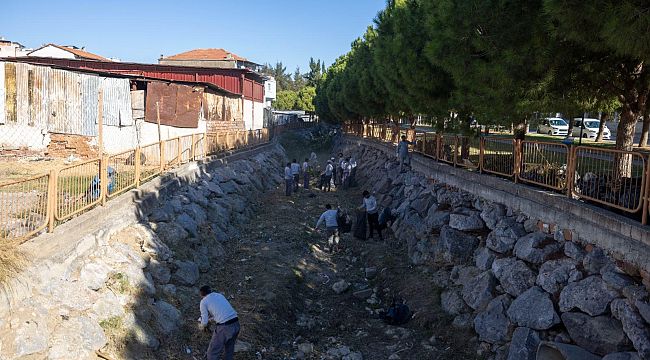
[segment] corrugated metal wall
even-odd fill
[[[6,100],[5,83],[5,68],[4,63],[0,63],[0,124],[5,124],[5,104]]]
[[[49,132],[93,136],[97,135],[98,98],[99,90],[103,90],[103,108],[104,124],[110,126],[130,126],[134,125],[131,108],[131,93],[128,79],[118,78],[109,78],[23,63],[0,62],[0,123],[12,123],[47,128]]]

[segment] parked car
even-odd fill
[[[537,132],[542,134],[555,135],[562,135],[566,136],[568,133],[568,123],[564,119],[560,118],[544,118],[538,127]]]
[[[600,122],[598,119],[590,118],[584,118],[584,130],[581,127],[583,120],[582,118],[574,118],[574,126],[572,130],[572,136],[579,137],[581,136],[584,138],[595,139],[598,133]],[[609,140],[611,137],[611,133],[609,128],[605,124],[603,131],[603,139]],[[581,134],[581,129],[582,131],[582,135]]]

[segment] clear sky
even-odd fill
[[[108,0],[3,0],[0,9],[0,36],[19,42],[28,47],[36,48],[46,43],[83,46],[89,51],[107,57],[117,57],[123,61],[155,63],[161,54],[170,55],[197,48],[222,48],[259,63],[282,61],[292,74],[297,65],[305,73],[310,56],[322,59],[329,65],[340,55],[348,51],[350,43],[364,32],[379,10],[385,6],[385,0],[229,0],[201,0],[114,1]]]

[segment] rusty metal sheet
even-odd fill
[[[83,123],[81,94],[82,90],[80,74],[58,69],[51,69],[48,84],[48,104],[49,112],[48,131],[56,133],[64,133],[91,136],[95,134],[94,130],[95,126]]]
[[[150,82],[147,86],[146,102],[145,121],[155,123],[157,122],[156,103],[159,103],[160,119],[161,125],[188,128],[197,128],[201,108],[202,88],[195,88],[190,86],[157,82]]]
[[[5,119],[6,123],[17,123],[17,109],[16,86],[16,63],[5,63],[5,80],[4,84],[5,88]]]
[[[48,112],[48,100],[47,85],[49,77],[49,68],[42,66],[31,66],[30,71],[33,75],[33,80],[31,84],[30,90],[32,98],[30,102],[30,119],[32,124],[41,128],[47,128]]]
[[[29,64],[20,63],[16,63],[16,122],[21,125],[25,125],[30,123],[29,87],[29,83],[28,79],[29,73]]]
[[[6,123],[5,118],[5,105],[6,101],[5,80],[5,64],[4,62],[0,62],[0,124],[4,124]]]
[[[209,91],[205,91],[203,95],[203,100],[204,116],[207,121],[224,121],[224,110],[225,104],[223,95],[214,93]]]
[[[118,78],[102,78],[103,104],[103,108],[104,124],[111,126],[129,126],[133,125],[133,120],[131,110],[130,88],[128,79]]]

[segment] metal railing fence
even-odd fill
[[[288,130],[309,126],[311,123],[292,124],[276,126],[272,129],[225,131],[210,133],[197,133],[171,138],[114,154],[101,156],[49,171],[49,173],[0,184],[0,241],[23,241],[46,230],[51,232],[58,225],[112,199],[128,190],[136,188],[165,171],[173,169],[183,164],[230,151],[254,147],[269,142],[271,138]]]
[[[518,140],[498,136],[471,137],[401,129],[397,132],[395,126],[383,124],[343,124],[342,129],[347,134],[369,138],[391,143],[396,143],[400,137],[394,135],[405,135],[412,143],[410,150],[450,165],[509,178],[516,182],[524,182],[545,188],[612,209],[631,214],[641,214],[641,223],[646,225],[650,207],[650,177],[649,154],[638,151],[622,151],[604,148],[585,146],[570,146],[560,143],[540,141]]]

